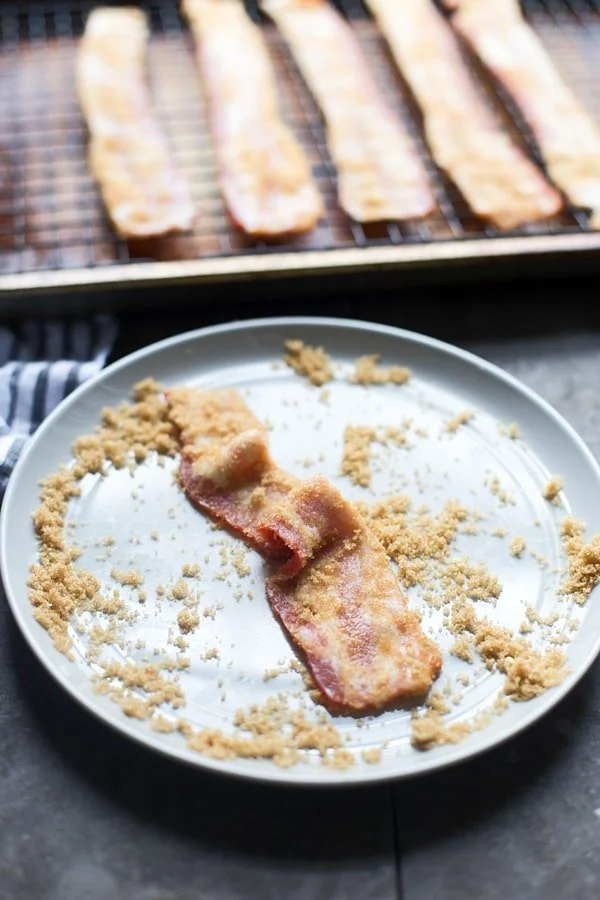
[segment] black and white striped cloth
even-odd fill
[[[75,388],[97,372],[104,366],[117,336],[117,322],[112,316],[99,315],[86,320],[35,322],[25,322],[10,328],[0,326],[0,502],[3,495],[8,479],[29,437],[57,404]]]

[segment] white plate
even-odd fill
[[[413,436],[411,449],[386,450],[372,484],[375,496],[400,490],[436,510],[451,496],[487,515],[486,527],[506,527],[509,536],[519,534],[550,563],[544,570],[529,554],[518,560],[511,556],[507,542],[486,534],[459,537],[458,552],[483,563],[499,578],[504,588],[495,610],[484,610],[506,625],[519,626],[526,601],[545,615],[555,606],[561,561],[559,524],[568,509],[588,523],[588,536],[600,530],[600,469],[578,435],[548,404],[502,370],[462,350],[419,335],[368,323],[316,318],[278,318],[202,329],[154,345],[115,363],[70,396],[39,429],[14,471],[2,508],[1,563],[8,599],[23,634],[45,667],[71,695],[102,720],[141,743],[180,760],[211,769],[263,780],[322,785],[383,780],[432,770],[469,757],[519,732],[556,704],[585,672],[600,649],[600,604],[591,602],[575,611],[582,622],[567,648],[572,672],[560,686],[527,703],[514,703],[488,726],[459,743],[421,752],[410,745],[410,713],[402,709],[367,719],[362,728],[350,717],[336,721],[357,761],[351,769],[327,769],[313,759],[285,770],[266,760],[209,760],[188,749],[180,734],[157,734],[144,722],[126,718],[116,704],[92,691],[89,665],[81,654],[72,663],[54,649],[45,631],[35,622],[27,595],[28,567],[37,554],[30,516],[38,504],[38,481],[69,459],[72,440],[97,426],[102,407],[126,400],[135,382],[150,375],[166,385],[234,386],[243,391],[258,416],[272,421],[271,448],[277,462],[302,477],[319,470],[352,498],[374,499],[372,494],[339,476],[343,429],[346,424],[397,425],[407,417],[427,429],[428,436]],[[234,600],[237,585],[212,578],[219,566],[219,549],[213,541],[235,541],[211,529],[206,519],[193,510],[172,482],[170,471],[151,462],[138,468],[133,478],[126,471],[112,472],[105,478],[87,478],[83,495],[73,506],[78,538],[90,542],[80,563],[105,580],[112,566],[144,568],[149,599],[131,635],[146,639],[147,649],[130,652],[137,661],[155,645],[163,647],[179,607],[164,602],[160,611],[154,606],[152,585],[177,579],[183,562],[200,561],[206,603],[222,605],[213,619],[204,618],[191,640],[192,667],[181,679],[188,701],[184,714],[194,727],[229,728],[236,708],[264,700],[278,690],[299,690],[300,676],[289,674],[265,683],[263,672],[293,655],[263,596],[261,561],[250,552],[254,598],[246,597],[248,582],[240,583],[242,599]],[[292,337],[325,347],[339,365],[328,403],[319,400],[319,391],[280,364],[283,340]],[[385,362],[408,366],[414,373],[409,385],[365,388],[349,384],[346,377],[355,358],[366,353],[380,353]],[[452,721],[469,718],[490,705],[501,686],[501,676],[485,673],[469,688],[450,716]],[[560,508],[543,500],[541,492],[551,473],[562,474],[566,485]],[[443,432],[443,424],[466,407],[476,411],[475,419],[452,435]],[[516,503],[503,506],[483,482],[496,474]],[[100,561],[92,543],[113,533],[119,536],[110,560]],[[445,653],[442,683],[471,668]],[[523,439],[511,440],[499,433],[498,423],[518,422]],[[360,752],[385,743],[380,763],[365,764]],[[201,655],[216,645],[221,658],[202,662]],[[561,619],[568,623],[571,603],[562,600]],[[412,605],[420,605],[418,590],[409,591]],[[152,530],[160,532],[158,542],[149,539]]]

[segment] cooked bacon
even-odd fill
[[[187,184],[174,164],[154,112],[145,74],[145,57],[149,33],[145,13],[133,8],[98,8],[89,15],[78,51],[76,73],[77,92],[90,135],[89,162],[92,174],[99,186],[108,213],[116,230],[126,238],[152,237],[189,230],[193,224],[195,212]]]
[[[291,476],[276,467],[270,458],[265,428],[253,415],[237,392],[232,390],[206,391],[187,389],[167,391],[171,419],[180,431],[181,460],[179,478],[183,490],[196,507],[226,525],[267,557],[287,556],[289,551],[278,543],[270,542],[259,528],[265,510],[287,493],[295,482]]]
[[[266,581],[267,599],[291,640],[302,652],[322,695],[333,707],[359,712],[379,709],[400,699],[424,694],[440,671],[441,657],[435,645],[423,635],[416,616],[410,612],[382,547],[373,539],[358,512],[322,477],[303,482],[276,466],[269,456],[266,431],[235,391],[178,389],[167,391],[171,419],[179,429],[181,450],[180,482],[192,504],[221,522],[271,560],[280,562],[279,570]]]
[[[549,218],[562,208],[561,197],[500,126],[476,88],[474,79],[461,56],[450,26],[429,0],[366,0],[423,114],[426,137],[434,160],[456,184],[475,214],[502,229],[513,229],[529,222]]]
[[[600,228],[600,128],[563,80],[533,29],[524,21],[518,3],[514,0],[453,0],[448,6],[457,10],[451,23],[517,104],[531,128],[551,178],[574,204],[592,210],[592,224]]]
[[[322,202],[305,153],[280,117],[274,74],[260,30],[248,17],[240,0],[183,0],[182,9],[190,23],[197,47],[197,61],[207,98],[211,128],[219,169],[221,188],[229,211],[235,223],[248,234],[257,237],[283,238],[310,230],[315,226],[322,212]]]
[[[381,94],[367,66],[350,27],[329,4],[320,0],[262,0],[261,7],[274,20],[290,47],[294,57],[325,119],[329,151],[337,170],[339,203],[354,220],[362,222],[416,218],[425,216],[435,208],[435,201],[423,166],[404,128]]]
[[[401,698],[424,695],[441,669],[441,658],[436,646],[423,635],[416,615],[410,611],[383,549],[372,537],[360,515],[325,479],[317,477],[300,484],[266,516],[263,529],[268,540],[278,540],[291,551],[291,557],[266,583],[267,595],[273,609],[294,642],[303,652],[312,675],[329,703],[342,709],[358,712],[380,709]]]

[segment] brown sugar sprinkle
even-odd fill
[[[111,578],[123,586],[140,587],[143,583],[143,576],[138,570],[118,570],[114,568],[110,571]]]
[[[563,545],[568,561],[568,575],[561,588],[561,592],[566,595],[570,595],[577,604],[583,605],[596,585],[600,582],[600,534],[596,534],[588,544],[584,543],[585,523],[568,516],[563,522],[561,528],[561,533]]]
[[[489,483],[490,491],[499,501],[504,506],[511,505],[515,505],[515,500],[505,489],[501,487],[498,476],[494,476]]]
[[[448,713],[450,709],[446,697],[439,691],[431,691],[427,698],[426,705],[429,709],[437,713],[442,714]]]
[[[136,463],[143,462],[153,450],[161,455],[175,456],[177,449],[175,430],[167,415],[167,407],[161,386],[152,379],[148,378],[136,384],[133,391],[134,403],[123,403],[115,408],[103,409],[101,424],[92,435],[83,436],[77,439],[72,447],[76,462],[73,470],[76,478],[80,480],[86,473],[103,473],[110,462],[115,468],[122,468],[130,464],[132,457]]]
[[[450,653],[460,659],[469,663],[471,663],[473,659],[473,645],[471,637],[465,634],[457,636],[450,648]]]
[[[189,585],[180,577],[172,586],[168,595],[171,600],[182,600],[186,599],[189,593]]]
[[[543,489],[542,492],[543,497],[550,502],[556,502],[564,484],[562,477],[558,475],[553,475]]]
[[[353,426],[349,425],[344,430],[342,462],[341,468],[342,474],[348,476],[351,482],[357,485],[365,487],[369,486],[371,482],[371,474],[370,461],[371,443],[376,439],[376,429],[366,426]]]
[[[281,694],[270,698],[262,705],[254,705],[248,710],[237,710],[234,721],[235,732],[230,735],[218,730],[203,730],[192,734],[188,741],[188,746],[205,756],[220,760],[238,758],[270,759],[279,767],[290,767],[302,759],[302,750],[317,750],[322,764],[345,768],[354,763],[354,756],[341,748],[341,737],[337,729],[329,722],[316,723],[308,719],[303,710],[292,710],[285,696]]]
[[[474,418],[474,412],[470,410],[463,410],[445,423],[444,428],[445,431],[451,433],[456,433],[460,426],[467,424]]]
[[[159,733],[171,733],[178,730],[178,723],[174,722],[159,714],[152,717],[150,725],[152,730]]]
[[[507,427],[507,434],[510,439],[515,440],[520,437],[520,430],[516,422],[511,422]]]
[[[381,760],[382,756],[382,752],[381,748],[375,747],[377,748],[370,748],[366,750],[362,751],[361,756],[364,762],[368,764],[378,764]]]
[[[409,369],[399,366],[392,366],[386,367],[378,365],[381,356],[377,354],[370,354],[359,357],[356,361],[354,371],[350,377],[350,381],[355,384],[367,385],[388,384],[405,385],[410,379],[411,374]]]
[[[192,563],[188,562],[183,564],[181,573],[183,577],[189,578],[193,578],[198,575],[200,571],[200,567],[198,563]]]
[[[522,637],[516,637],[510,629],[496,625],[486,618],[479,618],[471,604],[464,601],[457,601],[452,608],[450,627],[455,634],[471,638],[472,646],[488,669],[498,671],[506,675],[503,692],[514,700],[528,700],[561,683],[567,673],[565,656],[561,651],[553,649],[544,652],[535,648]]]
[[[165,660],[159,663],[140,665],[113,660],[103,664],[102,673],[93,677],[96,692],[107,695],[122,708],[127,716],[140,719],[147,719],[152,717],[158,707],[165,704],[175,709],[185,706],[185,697],[178,682],[164,677],[163,671],[172,672],[178,668],[186,667],[183,661]]]
[[[248,563],[248,560],[246,548],[242,546],[231,548],[230,555],[231,564],[236,573],[239,578],[245,578],[251,573],[251,569]]]
[[[517,536],[511,541],[510,548],[510,554],[518,558],[521,557],[526,548],[526,543],[523,537]]]
[[[465,507],[455,501],[448,501],[436,518],[424,511],[410,516],[411,500],[403,495],[397,495],[368,507],[364,504],[356,504],[367,520],[371,531],[382,544],[391,560],[397,564],[400,580],[408,587],[423,585],[430,580],[432,562],[445,560],[459,529],[459,525],[467,519],[468,513]]]
[[[486,727],[507,708],[506,698],[498,697],[489,710],[485,710],[470,720],[447,724],[440,713],[433,710],[429,710],[422,714],[413,715],[411,726],[411,742],[417,749],[424,750],[430,749],[435,746],[458,743],[469,735]]]
[[[560,617],[559,613],[555,611],[546,616],[543,616],[537,612],[533,606],[527,604],[526,609],[526,616],[528,621],[542,626],[551,627],[557,622]]]
[[[193,632],[200,622],[198,614],[192,610],[186,608],[179,613],[177,617],[178,627],[183,634],[187,634]]]
[[[78,438],[72,447],[76,463],[70,468],[64,467],[41,483],[41,504],[32,516],[39,547],[39,561],[30,567],[28,583],[30,601],[33,605],[35,618],[48,632],[56,648],[68,655],[72,646],[68,631],[69,623],[74,612],[85,603],[89,608],[108,612],[107,606],[116,606],[100,594],[100,583],[92,573],[74,565],[79,552],[65,541],[65,522],[69,501],[80,494],[79,482],[86,474],[104,473],[108,462],[120,469],[134,460],[141,461],[151,450],[172,456],[177,451],[174,430],[167,417],[167,407],[160,386],[150,378],[134,386],[134,404],[122,404],[115,409],[104,409],[102,423],[94,434]]]
[[[347,425],[344,431],[341,472],[349,478],[351,482],[359,486],[368,487],[371,482],[371,447],[374,442],[384,445],[393,444],[397,446],[407,446],[406,430],[410,423],[405,423],[402,428],[394,428],[390,427],[377,429],[369,426],[359,426]]]
[[[485,565],[472,563],[465,559],[461,558],[449,563],[442,574],[441,579],[442,586],[447,590],[447,596],[463,596],[471,599],[487,601],[497,600],[502,591],[502,585],[496,577],[490,574]]]
[[[333,370],[330,359],[322,347],[314,347],[306,344],[300,340],[287,340],[283,343],[288,353],[284,357],[284,361],[295,373],[305,377],[314,385],[321,386],[333,379]]]

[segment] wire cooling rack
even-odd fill
[[[173,0],[144,4],[153,31],[149,49],[149,76],[156,108],[178,164],[191,186],[198,213],[197,224],[189,235],[133,242],[117,238],[108,221],[86,163],[86,133],[73,87],[76,45],[93,2],[71,2],[0,4],[0,294],[188,281],[221,280],[383,268],[459,266],[519,258],[539,261],[556,254],[600,254],[600,235],[589,231],[585,212],[568,208],[553,220],[504,235],[474,218],[458,192],[435,166],[423,141],[420,117],[371,18],[359,0],[342,0],[337,4],[350,22],[379,86],[412,135],[429,172],[438,203],[436,212],[424,221],[361,225],[350,220],[337,205],[335,171],[328,154],[322,119],[280,35],[258,12],[255,3],[247,3],[250,15],[262,26],[276,74],[284,117],[308,153],[326,207],[322,220],[311,233],[279,246],[249,240],[232,226],[218,189],[215,165],[190,36]],[[600,0],[528,0],[523,9],[565,77],[593,115],[600,119]],[[535,158],[536,148],[527,127],[503,93],[479,69],[475,73],[487,100],[519,143]]]

